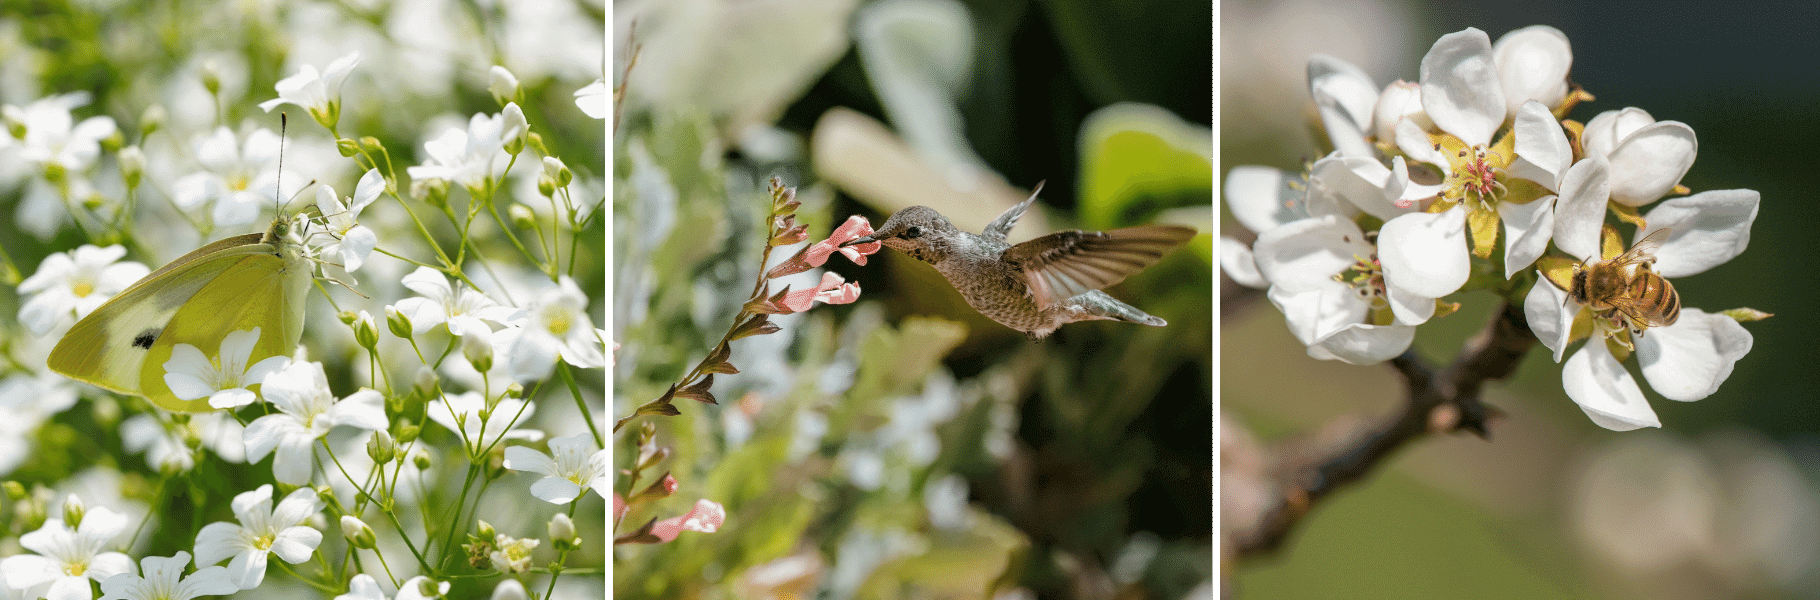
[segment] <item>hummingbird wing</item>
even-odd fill
[[[1079,294],[1113,285],[1155,263],[1171,249],[1194,236],[1196,232],[1192,228],[1168,225],[1149,225],[1098,232],[1072,230],[1059,232],[1018,244],[1005,252],[1003,259],[1019,268],[1024,277],[1033,300],[1041,309],[1063,302]]]
[[[1029,198],[1008,209],[988,224],[983,233],[983,237],[994,238],[1000,242],[1006,241],[1008,234],[1017,221],[1033,202],[1042,188],[1045,182],[1039,182],[1034,188]]]

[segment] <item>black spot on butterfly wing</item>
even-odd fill
[[[144,349],[150,349],[162,332],[162,328],[148,328],[137,335],[133,338],[132,345],[137,348]]]

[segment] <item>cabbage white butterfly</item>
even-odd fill
[[[297,219],[281,214],[264,234],[248,234],[220,240],[186,254],[143,278],[77,322],[52,350],[47,366],[59,373],[118,393],[143,396],[164,409],[186,412],[211,410],[208,396],[193,400],[179,399],[164,381],[165,366],[177,344],[191,344],[208,357],[217,357],[223,340],[230,332],[259,328],[260,336],[246,365],[267,357],[291,355],[301,339],[306,296],[313,280],[311,260],[306,254]]]

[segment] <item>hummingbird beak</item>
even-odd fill
[[[845,248],[851,246],[869,243],[874,243],[880,241],[871,236],[865,236],[856,238],[840,244],[839,248]]]

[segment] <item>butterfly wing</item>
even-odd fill
[[[218,241],[186,254],[143,278],[99,307],[73,326],[54,347],[47,364],[55,372],[119,393],[139,395],[140,372],[146,354],[175,314],[201,289],[241,259],[271,248],[260,244],[262,234],[248,234]]]
[[[165,382],[166,364],[177,344],[193,345],[206,356],[218,357],[223,339],[231,332],[259,328],[260,336],[245,366],[273,356],[287,356],[293,353],[302,336],[303,308],[311,279],[307,263],[300,259],[290,259],[261,243],[266,252],[239,257],[198,291],[172,315],[162,332],[145,352],[138,375],[139,393],[167,410],[191,412],[211,410],[207,398],[184,400],[176,397]]]
[[[1117,284],[1129,276],[1155,263],[1171,249],[1196,235],[1194,229],[1162,224],[1118,229],[1104,232],[1062,231],[1016,245],[1005,252],[1004,259],[1018,267],[1023,274],[1033,301],[1041,308],[1046,308],[1083,293]]]

